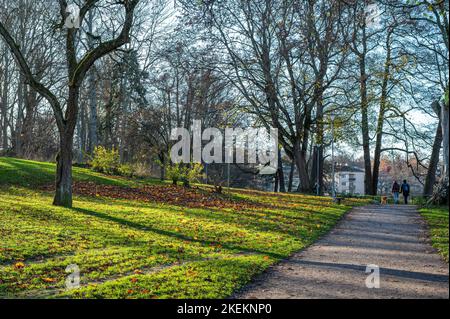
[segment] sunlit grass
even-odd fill
[[[243,199],[259,204],[243,209],[214,207],[208,208],[189,208],[162,203],[94,197],[75,196],[73,209],[51,206],[52,194],[37,190],[20,180],[23,176],[34,177],[33,186],[49,183],[53,168],[52,164],[0,158],[0,296],[35,296],[89,298],[218,298],[227,297],[271,264],[307,246],[329,230],[351,207],[365,201],[345,201],[343,205],[334,205],[330,199],[298,195],[282,195],[242,190],[231,190],[224,195],[239,200]],[[76,168],[75,178],[102,184],[109,183],[115,185],[139,187],[134,181],[104,176],[85,169]],[[66,267],[74,263],[80,268],[82,288],[70,291],[65,291]]]
[[[426,220],[429,226],[429,230],[433,247],[435,247],[447,262],[449,261],[449,207],[435,207],[433,208],[424,208],[420,210],[421,214]]]

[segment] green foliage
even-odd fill
[[[121,164],[117,169],[117,171],[118,175],[123,176],[129,177],[133,177],[135,172],[133,166],[128,164]]]
[[[119,175],[123,176],[132,177],[134,173],[133,166],[126,164],[121,164],[118,150],[114,149],[109,150],[102,146],[97,146],[94,151],[93,156],[89,163],[92,169],[97,172],[103,173],[109,175]]]
[[[199,163],[194,163],[189,166],[182,163],[175,163],[177,164],[167,165],[166,168],[166,172],[168,179],[172,180],[173,184],[177,184],[179,181],[183,181],[184,185],[188,186],[192,183],[199,182],[199,179],[204,176],[203,173],[203,165]]]
[[[177,184],[178,181],[181,180],[183,167],[182,168],[182,164],[178,163],[179,164],[167,165],[166,168],[166,175],[168,179],[172,180],[173,184]]]
[[[92,158],[89,162],[90,165],[93,170],[105,174],[112,175],[116,173],[120,164],[120,159],[119,155],[118,150],[113,149],[109,150],[102,146],[97,146],[94,151]]]
[[[204,169],[202,164],[198,163],[194,163],[189,167],[187,167],[184,178],[190,183],[193,183],[200,182],[200,178],[204,177],[203,170]]]

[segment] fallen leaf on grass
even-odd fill
[[[47,277],[45,278],[42,279],[42,280],[47,283],[52,283],[56,282],[56,279]]]
[[[25,264],[22,262],[18,262],[14,264],[14,268],[19,269],[21,269],[25,267]]]

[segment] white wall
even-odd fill
[[[336,188],[338,193],[342,193],[359,194],[364,195],[364,172],[355,172],[343,171],[341,172],[337,172],[335,177],[336,181]]]

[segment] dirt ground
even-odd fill
[[[448,265],[431,246],[427,239],[426,225],[414,206],[374,206],[354,208],[339,224],[334,230],[313,245],[269,269],[251,284],[233,296],[233,298],[292,298],[296,299],[313,298],[449,298]],[[366,279],[370,274],[365,272],[368,265],[379,265],[380,281],[380,288],[367,288]]]

